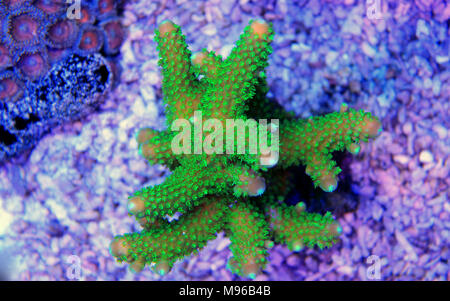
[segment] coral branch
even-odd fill
[[[300,203],[295,207],[282,204],[273,204],[265,208],[266,214],[273,232],[276,243],[286,244],[290,250],[300,251],[305,246],[312,248],[316,245],[320,248],[329,247],[335,242],[337,237],[342,231],[338,223],[334,220],[329,212],[323,216],[316,213],[308,213],[304,211],[304,203]]]
[[[157,269],[159,273],[166,272],[175,260],[180,259],[202,248],[210,240],[215,238],[217,233],[223,226],[224,215],[228,208],[217,197],[209,197],[201,200],[201,204],[191,211],[189,215],[184,215],[178,220],[171,223],[166,222],[158,228],[154,228],[140,232],[116,237],[111,245],[110,250],[111,254],[120,260],[136,264],[131,268],[137,271],[141,270],[146,263],[159,263],[160,265]]]
[[[268,253],[265,247],[265,243],[269,236],[269,230],[264,219],[264,215],[260,213],[258,208],[250,203],[235,203],[227,215],[226,231],[232,243],[230,247],[233,257],[229,259],[228,265],[232,272],[251,278],[254,278],[266,264]]]
[[[266,62],[268,55],[271,51],[269,44],[271,40],[271,36],[272,30],[269,24],[263,21],[253,21],[245,30],[243,34],[228,58],[219,66],[216,77],[210,78],[211,84],[221,88],[212,90],[202,100],[202,110],[212,115],[206,117],[213,118],[223,119],[230,118],[243,118],[245,107],[245,101],[252,98],[254,94],[255,77],[257,73],[267,66]]]
[[[331,157],[332,152],[343,150],[348,147],[354,153],[358,148],[357,144],[361,141],[366,141],[370,138],[376,137],[381,130],[381,125],[377,118],[373,117],[370,113],[360,112],[350,109],[350,112],[337,112],[326,115],[322,117],[312,117],[306,121],[302,120],[287,121],[280,126],[280,159],[279,164],[284,167],[301,164],[307,165],[306,171],[314,181],[315,185],[319,185],[324,191],[330,192],[336,189],[337,185],[337,181],[336,177],[340,171]]]
[[[166,115],[169,126],[177,118],[189,119],[193,114],[200,102],[200,91],[195,91],[198,84],[193,73],[193,68],[190,62],[191,53],[187,47],[184,36],[183,36],[179,27],[170,21],[166,21],[161,24],[156,32],[156,42],[158,43],[159,57],[160,57],[159,64],[162,68],[163,78],[163,86],[164,100],[167,105]]]

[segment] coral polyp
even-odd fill
[[[37,39],[38,35],[39,20],[37,20],[28,15],[20,15],[11,19],[11,25],[12,29],[9,33],[12,35],[12,39],[16,42],[29,42]]]
[[[105,36],[105,51],[109,54],[114,54],[118,52],[121,45],[124,39],[125,34],[118,18],[113,18],[105,21],[100,24],[104,32]]]
[[[49,27],[47,35],[47,40],[52,47],[59,48],[64,48],[72,46],[77,37],[78,33],[78,27],[75,22],[66,18],[62,18],[57,20],[51,25]]]
[[[89,25],[83,25],[80,32],[78,40],[76,44],[77,50],[82,54],[89,54],[94,53],[98,51],[102,48],[103,44],[103,39],[104,41],[103,35],[100,30],[93,26]]]
[[[114,0],[97,0],[97,3],[96,8],[98,11],[101,17],[106,17],[115,14],[115,5]]]
[[[165,164],[172,172],[162,184],[146,187],[136,192],[128,199],[128,210],[143,227],[143,231],[115,237],[109,251],[119,261],[129,263],[132,271],[140,271],[148,264],[160,275],[168,272],[176,261],[197,252],[221,230],[230,239],[232,256],[227,263],[233,273],[253,279],[267,264],[270,247],[275,243],[284,244],[294,252],[306,247],[328,248],[337,240],[342,228],[329,212],[324,215],[307,212],[303,202],[291,207],[285,201],[293,186],[289,179],[292,173],[291,166],[304,165],[315,186],[327,192],[336,190],[339,170],[331,155],[335,151],[349,150],[356,153],[360,141],[366,141],[379,135],[381,124],[377,118],[364,111],[356,111],[343,104],[340,112],[301,120],[266,98],[267,88],[264,71],[271,49],[273,34],[271,25],[262,20],[250,22],[226,60],[213,52],[203,51],[192,56],[179,27],[168,20],[159,25],[156,35],[163,78],[162,86],[166,108],[167,130],[159,131],[148,128],[141,129],[137,136],[140,154],[152,164]],[[270,120],[269,124],[265,123],[255,124],[255,133],[267,133],[272,144],[279,145],[279,150],[272,149],[267,153],[260,150],[253,153],[247,148],[241,153],[235,151],[239,141],[234,132],[225,134],[215,131],[229,120],[249,122],[256,120]],[[174,151],[179,145],[177,125],[195,129],[202,120],[213,121],[220,124],[197,134],[188,131],[186,137],[191,137],[182,152]],[[250,134],[250,125],[249,134],[243,133],[241,138],[248,147],[255,136]],[[214,138],[213,143],[209,134],[228,139],[226,146]],[[214,152],[188,151],[206,146],[214,148]],[[179,215],[178,219],[172,220],[173,215]]]
[[[0,72],[0,102],[6,103],[12,101],[16,100],[20,95],[21,93],[21,88],[19,82],[19,81],[12,72],[8,71],[4,72]]]
[[[12,47],[21,49],[39,44],[44,37],[47,28],[47,23],[42,12],[32,7],[20,7],[10,13],[9,17],[5,21],[3,30],[6,39],[6,43]]]
[[[35,80],[43,77],[47,72],[48,68],[46,51],[44,50],[37,49],[29,52],[25,52],[21,55],[16,64],[21,75],[26,79]]]

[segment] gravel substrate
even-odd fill
[[[370,111],[382,120],[384,132],[375,141],[364,145],[357,156],[341,155],[339,162],[344,171],[337,191],[329,194],[312,192],[307,204],[318,210],[332,210],[343,227],[341,242],[326,250],[310,249],[295,254],[282,245],[270,250],[270,262],[259,280],[450,280],[450,204],[449,199],[450,139],[448,131],[450,120],[450,48],[448,20],[450,16],[450,3],[441,0],[383,1],[379,19],[369,19],[365,1],[343,0],[313,1],[268,0],[154,1],[129,1],[125,7],[123,23],[130,31],[121,51],[122,82],[107,98],[101,110],[85,119],[56,129],[39,142],[33,151],[0,167],[0,279],[21,280],[239,280],[226,269],[229,241],[221,234],[198,254],[176,263],[171,273],[161,278],[147,269],[136,275],[114,261],[107,248],[114,235],[141,229],[126,212],[126,197],[143,186],[161,183],[169,171],[161,166],[150,166],[139,156],[134,136],[140,127],[162,128],[164,120],[161,98],[161,78],[153,36],[156,24],[168,18],[181,26],[192,51],[199,51],[204,47],[226,56],[250,19],[260,17],[272,22],[276,33],[267,71],[271,97],[302,118],[336,111],[344,101],[354,108]],[[300,190],[310,188],[311,182],[305,177]]]

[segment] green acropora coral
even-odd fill
[[[156,272],[162,275],[168,272],[176,261],[199,251],[222,230],[230,240],[232,256],[227,263],[233,273],[253,279],[267,265],[268,251],[274,243],[284,244],[294,252],[306,247],[329,247],[336,241],[342,229],[329,212],[324,215],[306,212],[303,202],[291,207],[285,204],[284,199],[293,187],[289,166],[303,164],[316,186],[328,192],[336,190],[339,170],[332,158],[332,152],[346,150],[357,154],[360,142],[376,137],[381,130],[381,123],[369,113],[353,110],[342,104],[341,111],[300,121],[265,97],[267,90],[264,71],[271,48],[273,33],[271,25],[262,20],[251,21],[227,58],[205,50],[192,56],[178,25],[169,21],[163,22],[155,31],[163,77],[162,84],[168,129],[160,132],[149,128],[141,129],[137,135],[140,152],[151,164],[162,164],[170,167],[171,173],[162,184],[143,188],[128,199],[128,212],[135,217],[143,228],[141,232],[115,237],[110,248],[111,253],[119,261],[129,262],[131,270],[138,272],[147,264]],[[278,143],[279,149],[250,151],[249,145],[254,135],[244,132],[245,152],[236,151],[239,143],[234,132],[224,134],[220,126],[230,120],[260,120],[256,128],[266,132],[271,144]],[[215,121],[215,126],[198,128],[199,119]],[[208,146],[208,142],[215,152],[199,151],[198,145]],[[187,140],[178,139],[180,127],[186,135]],[[179,146],[183,142],[183,152],[174,151],[174,145]],[[171,219],[176,213],[180,213],[178,219]],[[217,135],[211,138],[213,128]],[[226,138],[226,145],[219,142]],[[265,124],[261,120],[271,121]]]

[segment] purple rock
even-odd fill
[[[286,260],[287,265],[291,267],[297,267],[300,263],[300,257],[296,254],[292,254],[288,256]]]
[[[318,262],[313,258],[311,256],[307,256],[309,257],[306,257],[305,262],[306,266],[312,271],[317,271],[318,266]]]
[[[277,266],[281,266],[284,259],[283,258],[282,254],[274,250],[270,254],[270,261],[272,265]]]

